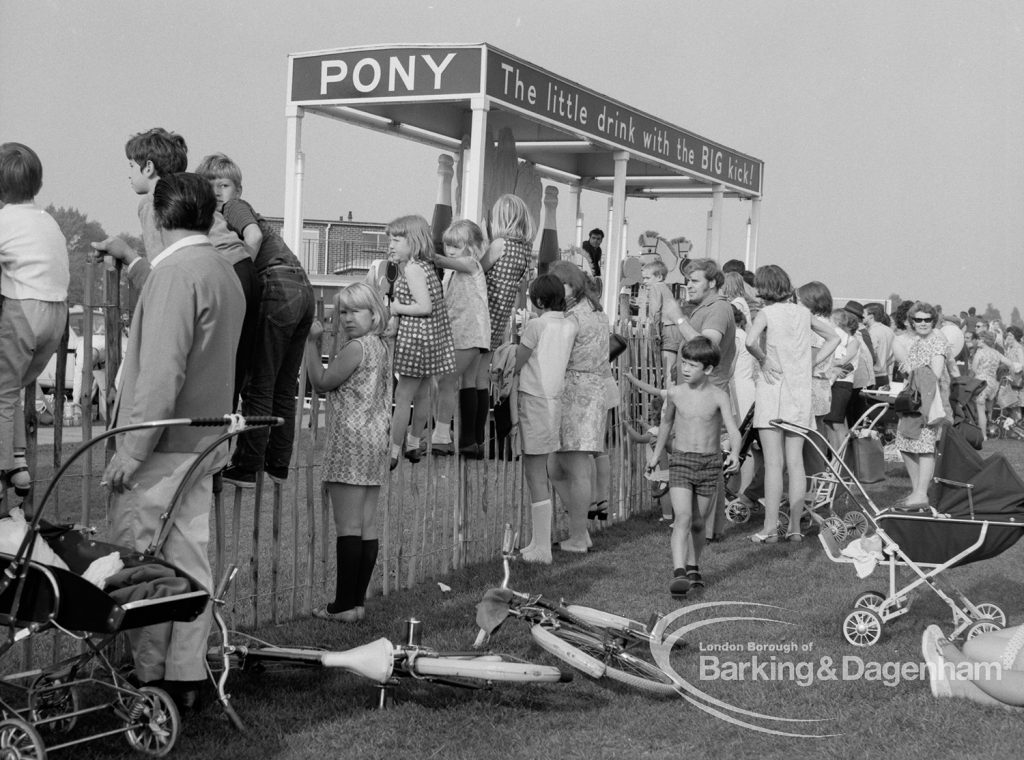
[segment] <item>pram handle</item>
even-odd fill
[[[32,519],[33,528],[37,527],[44,507],[54,488],[68,468],[87,450],[96,444],[117,435],[137,430],[159,427],[184,426],[229,426],[232,430],[231,435],[253,427],[283,425],[283,418],[272,416],[262,416],[244,417],[240,415],[227,414],[220,417],[196,418],[179,418],[142,422],[108,429],[82,445],[66,460],[52,478],[43,495]]]
[[[244,417],[240,415],[226,415],[222,417],[193,418],[189,421],[189,425],[195,427],[215,427],[233,424],[236,420],[246,429],[250,428],[270,426],[269,427],[284,425],[284,418],[273,416],[250,416]]]

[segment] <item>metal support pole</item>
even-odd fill
[[[617,151],[612,155],[615,163],[610,217],[607,236],[608,248],[603,271],[603,307],[610,322],[614,323],[617,317],[616,312],[622,261],[626,244],[623,235],[623,221],[625,217],[625,196],[627,167],[630,155],[627,151]]]
[[[723,222],[723,201],[724,185],[718,184],[713,187],[712,204],[711,229],[710,231],[711,237],[710,252],[709,257],[717,261],[720,260],[721,248],[721,234]]]
[[[465,153],[466,168],[465,179],[462,189],[462,217],[482,224],[487,210],[482,208],[485,162],[488,104],[484,97],[475,97],[471,99],[472,117],[469,149]]]
[[[283,240],[293,252],[300,252],[302,220],[302,191],[303,161],[301,149],[301,129],[304,110],[297,106],[289,106],[286,112],[286,154],[284,215],[282,233]]]
[[[581,207],[581,192],[582,188],[579,183],[572,183],[569,188],[570,198],[570,206],[573,210],[574,235],[573,235],[574,245],[578,247],[582,245],[582,235],[583,217]]]
[[[761,210],[761,198],[753,198],[752,200],[750,220],[751,228],[750,260],[747,268],[752,271],[756,271],[758,254],[759,231]]]

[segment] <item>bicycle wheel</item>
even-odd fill
[[[620,649],[613,643],[609,644],[594,634],[564,626],[553,628],[545,628],[535,625],[531,630],[536,641],[549,652],[575,667],[581,658],[599,661],[603,666],[603,676],[623,684],[658,695],[675,695],[678,689],[671,677],[656,666]],[[581,667],[589,675],[595,675]]]
[[[427,678],[457,678],[491,682],[528,683],[552,683],[571,680],[572,673],[564,673],[557,667],[540,665],[520,660],[508,655],[490,653],[486,654],[477,654],[433,652],[416,656],[411,662],[412,675]]]

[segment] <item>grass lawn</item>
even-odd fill
[[[1016,757],[1024,740],[1024,724],[1014,712],[954,699],[934,700],[925,680],[866,672],[868,668],[921,662],[920,634],[932,622],[949,631],[952,618],[945,604],[931,591],[918,592],[908,615],[889,623],[877,645],[863,650],[845,643],[839,627],[858,593],[888,587],[883,568],[862,582],[851,565],[830,563],[817,540],[761,547],[745,540],[761,524],[756,517],[707,549],[702,565],[709,587],[685,602],[757,602],[782,608],[729,607],[699,611],[688,617],[758,616],[778,619],[783,623],[721,622],[688,632],[671,660],[677,672],[707,694],[734,707],[778,717],[816,720],[803,723],[748,718],[757,725],[814,737],[775,736],[734,725],[677,698],[658,699],[576,675],[570,684],[513,686],[500,684],[488,691],[466,691],[430,684],[400,683],[396,708],[385,712],[368,709],[376,694],[372,683],[332,670],[234,673],[228,685],[236,708],[249,729],[240,735],[229,727],[216,704],[186,721],[174,755],[198,760],[261,757],[288,758],[350,757],[369,758],[656,758],[705,757],[876,758],[894,755],[914,759]],[[514,565],[512,586],[646,620],[654,613],[669,613],[682,606],[666,594],[670,568],[667,527],[654,515],[617,525],[594,535],[595,551],[585,556],[557,555],[553,567]],[[475,637],[474,608],[485,589],[500,582],[500,562],[491,560],[445,577],[449,592],[432,583],[369,601],[367,621],[349,626],[305,619],[278,626],[263,626],[255,634],[278,644],[349,648],[385,636],[398,641],[404,619],[414,616],[424,621],[424,643],[441,648],[466,648]],[[1018,546],[993,559],[943,574],[972,600],[998,602],[1014,624],[1024,622],[1024,571]],[[750,644],[796,648],[775,653],[776,663],[813,663],[813,676],[752,681],[702,678],[702,658],[719,657],[719,664],[751,661]],[[492,648],[552,664],[556,661],[533,645],[526,627],[511,619],[496,637]],[[902,468],[890,465],[888,482],[868,489],[880,506],[909,490]],[[131,753],[122,739],[108,738],[74,750],[76,757],[123,757]],[[1019,471],[1024,470],[1024,445],[996,440],[988,450],[1005,452]]]

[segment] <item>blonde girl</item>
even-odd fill
[[[443,283],[444,297],[451,324],[455,353],[456,371],[438,378],[439,399],[431,450],[434,454],[449,455],[454,453],[449,423],[454,415],[456,392],[459,387],[470,392],[460,396],[460,442],[476,443],[474,429],[477,406],[475,402],[477,374],[489,349],[491,337],[490,315],[488,310],[486,276],[480,261],[484,253],[484,236],[479,226],[470,220],[456,220],[443,234],[445,256],[434,256],[434,264],[448,270]]]
[[[405,458],[414,463],[421,459],[420,439],[415,436],[406,437],[413,400],[421,389],[420,399],[425,399],[430,378],[456,372],[456,366],[452,332],[440,282],[431,263],[433,247],[428,223],[422,216],[402,216],[388,224],[386,231],[389,237],[389,259],[395,263],[399,271],[390,312],[399,318],[394,353],[394,371],[398,378],[395,390],[395,408],[391,429],[391,469],[397,467],[405,438]],[[412,431],[423,431],[430,411],[426,403],[417,403],[412,412]]]
[[[505,342],[511,315],[520,291],[520,286],[529,267],[532,245],[536,232],[536,226],[524,201],[515,195],[507,194],[498,198],[491,210],[488,226],[491,241],[481,262],[485,275],[490,328],[489,349],[492,351]],[[472,419],[471,435],[463,436],[459,452],[471,458],[483,458],[485,433],[489,409],[488,382],[489,355],[485,355],[476,365],[475,383],[464,384],[460,394],[460,409],[465,421]]]
[[[386,467],[389,451],[389,413],[392,384],[390,355],[382,336],[388,321],[388,315],[377,292],[366,283],[356,283],[342,290],[335,298],[335,318],[339,327],[339,347],[332,351],[327,369],[322,366],[319,339],[325,330],[319,321],[313,321],[306,344],[305,359],[307,373],[314,390],[326,393],[329,426],[326,444],[321,453],[321,472],[336,526],[336,593],[333,603],[313,610],[313,617],[338,622],[356,622],[363,619],[365,594],[374,570],[378,551],[377,510],[380,487],[387,475]]]

